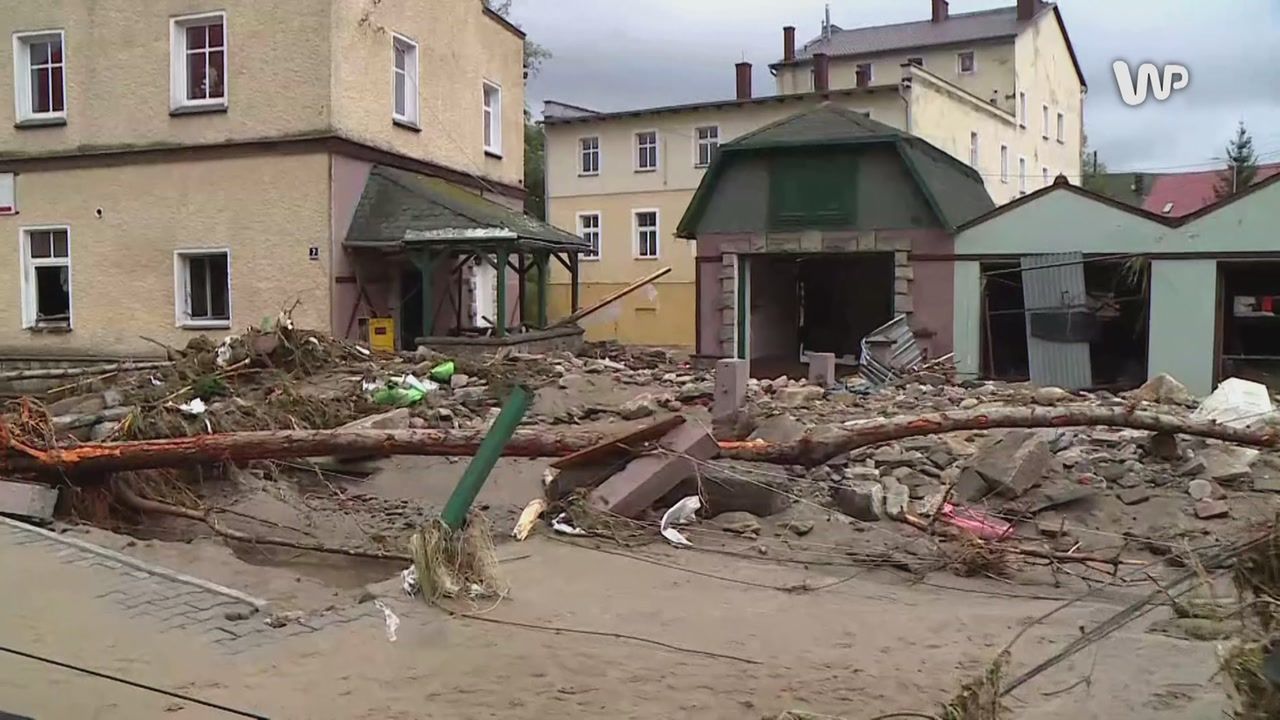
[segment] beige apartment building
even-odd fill
[[[597,250],[582,257],[579,290],[585,305],[661,267],[672,266],[672,272],[644,291],[633,294],[586,324],[588,338],[691,347],[695,337],[696,254],[691,242],[674,238],[675,228],[715,154],[718,144],[828,101],[919,137],[977,169],[997,205],[1051,184],[1057,174],[1079,177],[1085,83],[1058,7],[1038,0],[1017,0],[1017,5],[988,11],[951,14],[946,0],[916,0],[931,16],[916,22],[846,30],[826,22],[819,36],[797,48],[794,27],[783,28],[782,59],[769,67],[776,79],[776,95],[753,95],[750,63],[736,66],[736,94],[733,100],[605,112],[549,100],[545,106],[548,218],[556,226],[575,229]],[[553,274],[553,308],[563,311],[569,306],[569,274]]]
[[[363,318],[396,317],[416,289],[413,268],[392,245],[366,254],[346,234],[372,176],[402,171],[448,183],[481,204],[519,209],[523,200],[523,33],[477,0],[315,0],[281,3],[252,0],[68,0],[56,3],[14,2],[0,17],[0,29],[13,43],[0,51],[0,111],[13,111],[13,120],[0,123],[0,238],[0,272],[8,273],[0,303],[0,357],[117,356],[157,352],[141,335],[178,347],[197,334],[224,335],[292,307],[296,324],[354,338]],[[424,200],[423,208],[372,208],[375,215],[436,208]]]

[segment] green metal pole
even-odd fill
[[[467,467],[441,513],[441,520],[450,528],[456,531],[462,528],[470,508],[483,486],[506,445],[519,425],[530,404],[532,395],[528,389],[522,386],[515,386],[489,431],[481,442],[471,462]]]
[[[433,277],[436,257],[433,253],[415,253],[409,256],[421,273],[421,288],[423,316],[422,321],[422,330],[424,338],[433,335],[436,310],[434,306]]]
[[[508,260],[508,251],[502,250],[497,253],[496,281],[497,285],[497,317],[495,321],[495,331],[497,337],[505,337],[506,333],[507,309],[507,298],[506,275]]]
[[[534,258],[538,269],[537,300],[537,328],[546,328],[548,323],[548,290],[549,258],[547,252],[540,252]]]

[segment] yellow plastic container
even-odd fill
[[[395,324],[394,318],[370,318],[368,322],[369,344],[372,350],[392,353],[396,351]]]

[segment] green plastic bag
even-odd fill
[[[449,382],[455,373],[455,364],[453,360],[448,360],[432,368],[429,374],[430,378],[438,382],[445,383]]]
[[[372,401],[377,404],[399,408],[415,405],[423,400],[425,393],[419,389],[408,387],[395,387],[389,386],[378,389],[372,396]]]

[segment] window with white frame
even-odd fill
[[[580,255],[580,259],[587,260],[596,260],[600,258],[601,248],[601,217],[599,212],[585,212],[577,214],[578,235],[590,244],[590,250],[584,250]]]
[[[1050,135],[1050,108],[1048,104],[1042,104],[1042,135],[1043,139],[1049,139]]]
[[[925,64],[923,57],[917,57],[909,57],[907,60],[907,64],[923,68]]]
[[[1018,120],[1020,127],[1025,128],[1027,127],[1027,116],[1028,112],[1027,95],[1025,91],[1020,91],[1018,94],[1019,101],[1018,108]]]
[[[1000,147],[1000,176],[1001,182],[1007,183],[1009,179],[1009,149],[1007,145],[1003,144]]]
[[[855,70],[855,81],[857,87],[868,87],[873,81],[873,64],[869,62],[857,64]]]
[[[228,90],[227,26],[225,13],[219,12],[175,18],[171,22],[172,37],[171,46],[171,109],[218,109],[226,106]]]
[[[1047,187],[1051,184],[1050,179],[1050,169],[1045,165],[1042,169],[1042,173],[1043,185]]]
[[[1026,194],[1027,190],[1027,157],[1019,157],[1019,179],[1018,177],[1019,194]]]
[[[502,133],[501,88],[495,83],[485,81],[483,85],[484,150],[488,153],[495,155],[502,155]]]
[[[71,261],[69,251],[69,227],[53,227],[48,228],[25,228],[21,231],[22,243],[22,300],[23,328],[71,328]]]
[[[695,145],[695,167],[706,167],[710,165],[715,156],[719,143],[719,126],[705,126],[695,128],[696,147]]]
[[[12,172],[0,172],[0,216],[17,214],[16,189],[16,174]]]
[[[15,89],[15,99],[18,123],[65,120],[66,114],[66,67],[64,47],[64,33],[59,30],[34,33],[20,33],[14,35]]]
[[[418,45],[408,38],[393,34],[393,121],[416,127],[419,125],[419,64]]]
[[[600,154],[600,140],[598,136],[592,136],[579,139],[580,149],[580,174],[587,175],[597,175],[600,170],[601,159]]]
[[[230,327],[230,303],[229,250],[191,250],[175,252],[175,308],[177,325],[185,327]]]
[[[1056,120],[1056,138],[1057,142],[1061,143],[1065,142],[1065,114],[1062,112],[1058,112]]]
[[[636,171],[647,171],[656,170],[659,162],[658,147],[658,131],[644,131],[635,134],[636,150]]]
[[[979,133],[975,131],[970,133],[970,166],[978,170],[979,158]]]
[[[976,71],[976,57],[973,51],[958,52],[957,59],[957,69],[958,73],[963,75],[972,74]]]
[[[658,258],[660,253],[659,240],[659,233],[658,210],[640,210],[634,212],[634,217],[636,244],[636,256],[640,258]]]

